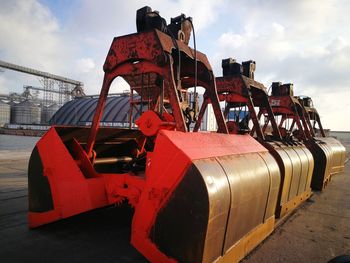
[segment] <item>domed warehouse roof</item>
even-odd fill
[[[51,125],[85,126],[91,124],[98,101],[97,97],[84,97],[80,98],[77,98],[64,104],[52,117],[50,121]],[[118,126],[120,127],[128,125],[128,119],[130,107],[129,105],[130,99],[129,95],[120,95],[118,96],[114,96],[108,97],[105,105],[102,118],[101,123],[106,126]],[[133,123],[139,116],[140,110],[140,106],[135,106],[133,113]]]

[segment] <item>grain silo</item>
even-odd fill
[[[8,104],[10,107],[10,123],[13,124],[14,122],[13,118],[14,114],[13,115],[14,107],[14,106],[18,104],[18,101],[17,103],[13,101],[9,101],[11,102],[8,102]]]
[[[7,123],[10,123],[10,105],[0,100],[0,127]]]
[[[11,122],[15,124],[40,124],[41,114],[41,108],[32,102],[28,100],[23,101],[17,104],[13,104],[11,108]]]
[[[59,106],[55,103],[48,106],[42,106],[41,111],[41,122],[42,124],[46,124],[49,123],[49,122],[52,117],[56,112],[59,108]]]

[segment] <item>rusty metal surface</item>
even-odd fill
[[[186,63],[186,60],[190,61],[191,70],[191,74],[194,74],[193,70],[194,50],[187,45],[180,41],[174,40],[166,34],[158,30],[151,30],[151,31],[127,35],[115,38],[114,39],[112,44],[104,66],[105,72],[110,72],[120,65],[124,63],[143,61],[147,61],[160,66],[165,66],[165,64],[169,62],[166,53],[171,55],[176,48],[179,48],[180,55],[182,56],[182,63]],[[204,54],[196,50],[196,56],[198,63],[198,79],[201,80],[201,76],[205,76],[205,72],[201,75],[201,71],[213,71],[212,70],[211,66],[205,54]],[[141,81],[139,76],[134,75],[130,71],[130,75],[125,77],[131,86],[140,85]],[[150,83],[154,83],[155,80],[153,76]],[[202,65],[203,70],[200,69]]]
[[[158,30],[154,30],[158,36],[160,43],[165,51],[169,53],[170,54],[175,47],[174,42],[170,37],[163,33]],[[183,51],[189,58],[194,59],[194,50],[184,43],[180,41],[176,41],[178,46],[182,52]],[[197,52],[196,56],[197,56],[198,63],[199,62],[203,63],[207,68],[211,70],[211,66],[205,54],[202,53],[198,51],[195,52]]]

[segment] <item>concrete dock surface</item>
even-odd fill
[[[130,238],[132,211],[126,207],[113,207],[97,210],[47,225],[34,230],[29,230],[27,226],[27,200],[28,196],[27,183],[27,169],[29,153],[24,151],[17,154],[11,150],[6,154],[0,150],[0,262],[4,263],[11,262],[146,262],[142,255],[137,252],[130,244]],[[326,262],[337,255],[350,254],[350,165],[348,161],[344,173],[334,176],[326,189],[321,193],[317,192],[297,210],[290,215],[289,219],[282,224],[260,245],[242,261],[249,263],[262,262]],[[350,143],[346,149],[350,149]]]
[[[291,214],[289,218],[280,226],[260,245],[252,252],[248,256],[243,262],[248,263],[287,262],[293,262],[297,263],[306,262],[315,263],[326,262],[338,255],[350,254],[350,172],[350,163],[347,162],[344,173],[334,176],[326,189],[322,192],[314,192],[312,197]]]

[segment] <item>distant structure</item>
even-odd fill
[[[0,127],[10,122],[10,105],[0,100]]]
[[[22,125],[29,125],[48,124],[48,122],[57,110],[65,103],[75,98],[85,96],[83,83],[79,81],[42,71],[14,64],[0,60],[0,71],[3,72],[2,68],[37,76],[43,87],[38,87],[26,85],[23,86],[23,92],[20,94],[16,93],[4,94],[0,94],[0,100],[1,104],[0,109],[0,127],[7,123]],[[9,106],[4,106],[6,102]],[[8,118],[10,110],[11,116]],[[11,119],[7,122],[6,122],[9,118]]]
[[[11,108],[11,123],[20,124],[40,124],[41,122],[41,107],[38,106],[34,103],[29,100],[25,100],[17,104],[13,104]]]
[[[43,105],[48,106],[54,102],[61,106],[66,102],[70,100],[75,97],[83,96],[85,95],[82,82],[64,77],[46,72],[10,63],[0,60],[0,67],[36,76],[40,77],[40,82],[42,83],[43,87],[24,86],[24,92],[25,96],[32,96],[30,91],[43,91]],[[58,94],[58,100],[54,100],[54,94]],[[57,83],[58,88],[54,87]]]
[[[55,125],[82,126],[87,126],[91,124],[94,114],[98,100],[98,96],[87,96],[85,97],[77,98],[68,102],[61,107],[53,116],[50,121],[50,124]],[[120,94],[115,94],[108,96],[104,109],[103,116],[102,115],[101,125],[105,126],[124,127],[129,126],[129,117],[128,119],[130,108],[130,95],[127,93],[122,93]],[[138,107],[134,116],[134,120],[138,118],[140,114],[140,108]]]
[[[77,98],[66,103],[53,115],[50,121],[50,125],[84,126],[90,126],[92,121],[98,100],[98,95],[91,96],[88,96]],[[108,95],[100,125],[102,126],[117,127],[129,127],[130,105],[130,93],[117,93]],[[209,107],[206,112],[202,121],[201,130],[206,131],[216,131],[217,127],[213,109]],[[147,111],[147,104],[142,106],[138,104],[134,106],[133,123],[139,118],[141,111]],[[199,104],[203,103],[203,95],[199,95]]]

